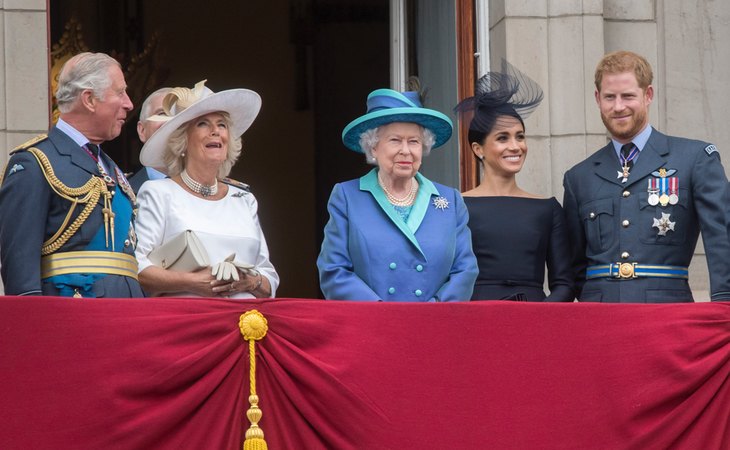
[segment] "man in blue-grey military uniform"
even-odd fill
[[[653,98],[652,70],[645,58],[632,52],[620,51],[604,55],[595,72],[596,98],[603,122],[611,135],[610,143],[568,171],[564,178],[564,206],[575,251],[574,261],[579,301],[647,303],[695,301],[688,283],[688,269],[701,231],[709,269],[712,300],[730,300],[730,244],[727,233],[727,180],[716,146],[704,142],[665,135],[649,126],[648,111]]]
[[[0,186],[0,255],[2,259],[1,273],[7,295],[54,295],[80,297],[140,297],[144,294],[137,280],[137,264],[133,254],[136,242],[133,225],[136,199],[122,171],[99,147],[103,142],[116,138],[133,106],[126,92],[126,84],[119,62],[102,53],[83,53],[70,58],[60,72],[56,96],[60,113],[59,121],[49,132],[25,143],[12,152]]]

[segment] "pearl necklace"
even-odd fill
[[[404,207],[411,206],[415,200],[416,194],[418,190],[418,183],[412,178],[409,192],[403,197],[399,198],[394,195],[389,191],[379,173],[378,176],[378,182],[380,186],[386,195],[387,198],[390,203],[395,206]]]
[[[205,185],[193,179],[187,174],[186,170],[181,171],[181,178],[185,185],[194,192],[199,194],[204,197],[207,197],[216,195],[218,191],[218,187],[217,182],[213,185]]]

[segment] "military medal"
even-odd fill
[[[626,183],[629,175],[630,175],[629,168],[629,167],[625,165],[622,167],[622,171],[618,171],[618,177],[616,178],[621,178],[621,183]]]
[[[136,200],[136,196],[131,186],[121,170],[116,166],[115,170],[117,178],[119,185],[122,190],[127,196],[134,206],[137,202]]]
[[[618,172],[618,177],[616,178],[621,178],[621,183],[626,183],[630,174],[630,168],[629,163],[635,159],[639,152],[638,147],[634,146],[633,147],[627,156],[625,156],[622,154],[619,155],[620,162],[622,163],[622,170]]]
[[[679,199],[678,196],[678,177],[670,177],[669,180],[669,204],[673,205],[677,204]]]
[[[136,249],[137,243],[137,236],[133,225],[130,224],[130,227],[128,233],[128,239],[133,249]]]
[[[96,163],[97,169],[102,178],[108,187],[114,186],[115,182],[108,173],[105,168],[100,158],[100,151],[99,147],[89,143],[82,147],[94,160]],[[91,151],[89,147],[96,149],[96,153]]]
[[[648,178],[648,204],[652,206],[656,206],[659,202],[659,197],[658,180],[655,178]]]
[[[665,176],[661,178],[659,178],[660,188],[661,193],[659,198],[659,202],[662,207],[666,207],[669,202],[669,197],[667,193],[668,189],[668,180]]]
[[[666,213],[662,213],[661,219],[655,218],[653,219],[653,223],[652,227],[658,229],[658,236],[666,236],[668,231],[675,231],[676,222],[672,222],[670,219],[670,214]]]
[[[98,161],[97,162],[97,167],[104,181],[107,185],[107,186],[111,187],[115,185],[115,181],[112,178],[107,172],[103,165]]]

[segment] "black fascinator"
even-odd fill
[[[475,95],[462,101],[453,109],[458,112],[474,111],[474,116],[469,127],[470,131],[487,134],[492,130],[499,116],[510,116],[518,118],[521,122],[534,111],[543,99],[543,92],[538,84],[503,59],[501,66],[501,72],[489,72],[477,81]]]

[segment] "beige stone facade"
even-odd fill
[[[730,163],[730,128],[724,124],[723,111],[730,96],[730,86],[725,82],[730,65],[730,2],[703,0],[489,0],[490,53],[493,62],[503,57],[535,79],[545,90],[545,102],[526,123],[530,139],[530,157],[519,181],[529,190],[562,199],[562,176],[564,171],[606,143],[606,137],[593,96],[593,69],[604,52],[620,49],[633,50],[645,55],[654,67],[656,94],[651,113],[652,124],[665,133],[707,140],[717,144],[727,167]],[[0,140],[5,150],[0,152],[0,165],[6,165],[8,151],[32,136],[47,131],[49,104],[47,21],[47,0],[0,0]],[[691,282],[698,300],[708,299],[707,269],[701,247],[691,268]]]

